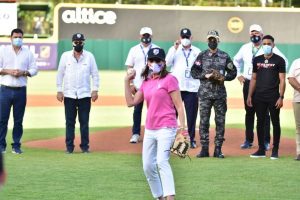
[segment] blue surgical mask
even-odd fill
[[[154,73],[159,73],[161,70],[163,66],[164,65],[160,64],[154,62],[152,63],[151,63],[149,67],[152,71]]]
[[[272,52],[272,46],[268,45],[264,45],[262,46],[264,54],[265,55],[270,55]]]
[[[15,46],[20,47],[21,47],[23,43],[23,39],[21,38],[13,38],[12,44]]]

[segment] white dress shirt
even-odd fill
[[[294,61],[292,64],[288,74],[288,78],[295,78],[300,84],[300,58],[299,58],[295,60]],[[300,102],[300,92],[296,90],[294,90],[294,93],[293,102]]]
[[[11,46],[4,46],[0,51],[0,72],[4,69],[18,69],[22,71],[28,71],[30,75],[31,76],[35,76],[38,72],[38,68],[36,65],[33,53],[27,48],[25,47],[21,47],[17,53],[14,51],[13,46],[9,45]],[[17,77],[15,77],[11,75],[1,75],[0,78],[0,84],[12,87],[23,87],[27,85],[27,77],[23,76]]]
[[[192,45],[188,50],[184,49],[182,45],[178,45],[180,46],[176,50],[174,46],[171,47],[168,52],[166,58],[166,64],[171,67],[171,73],[178,79],[180,91],[197,92],[199,88],[201,82],[197,79],[192,78],[190,71],[199,53],[201,52],[200,49]]]
[[[136,75],[133,81],[134,86],[138,89],[139,89],[143,81],[141,75],[147,64],[147,56],[149,49],[155,48],[159,47],[156,45],[151,43],[146,47],[144,47],[141,43],[131,48],[128,54],[125,64],[127,66],[133,67],[135,69],[136,73]]]
[[[241,76],[241,75],[245,78],[249,80],[251,80],[253,67],[252,63],[253,57],[254,57],[265,54],[264,53],[261,45],[259,48],[260,49],[255,48],[252,42],[250,42],[243,45],[238,52],[234,57],[233,62],[237,69],[237,77]],[[283,55],[281,51],[275,46],[273,49],[273,53],[274,53],[280,56],[284,59],[286,64],[286,68],[288,69],[288,62],[287,58]],[[243,66],[243,70],[242,72],[242,68]]]
[[[76,98],[81,99],[87,97],[91,97],[91,89],[90,82],[91,82],[90,78],[92,77],[93,86],[92,91],[98,91],[99,85],[99,75],[97,65],[93,54],[89,52],[84,50],[77,62],[76,57],[75,59],[73,50],[62,53],[58,68],[57,79],[57,92],[63,92],[65,97],[76,99]]]

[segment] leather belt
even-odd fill
[[[19,90],[25,88],[25,86],[19,87],[15,87],[3,85],[0,85],[3,89],[4,88],[15,90]]]

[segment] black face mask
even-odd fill
[[[73,45],[75,51],[77,52],[81,52],[83,49],[83,45],[77,44],[78,45]]]
[[[151,43],[151,37],[147,36],[143,36],[141,39],[141,42],[147,44]]]
[[[215,50],[216,49],[218,45],[217,41],[210,41],[208,42],[208,46],[211,50]]]
[[[254,35],[250,37],[251,42],[256,43],[258,43],[261,39],[261,37],[259,36]]]

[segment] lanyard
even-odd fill
[[[146,54],[144,51],[144,49],[142,45],[140,45],[140,47],[144,56],[144,61],[146,66],[147,64],[147,55],[149,50],[151,49],[152,45],[152,43],[149,47],[149,48]]]
[[[254,44],[252,47],[252,58],[254,58],[260,49],[261,47],[261,45],[258,49],[254,47]],[[256,50],[256,51],[255,52],[255,50]]]
[[[192,49],[190,47],[189,52],[187,56],[183,47],[182,49],[183,53],[186,60],[186,65],[188,69],[189,67],[188,59],[191,53]]]

